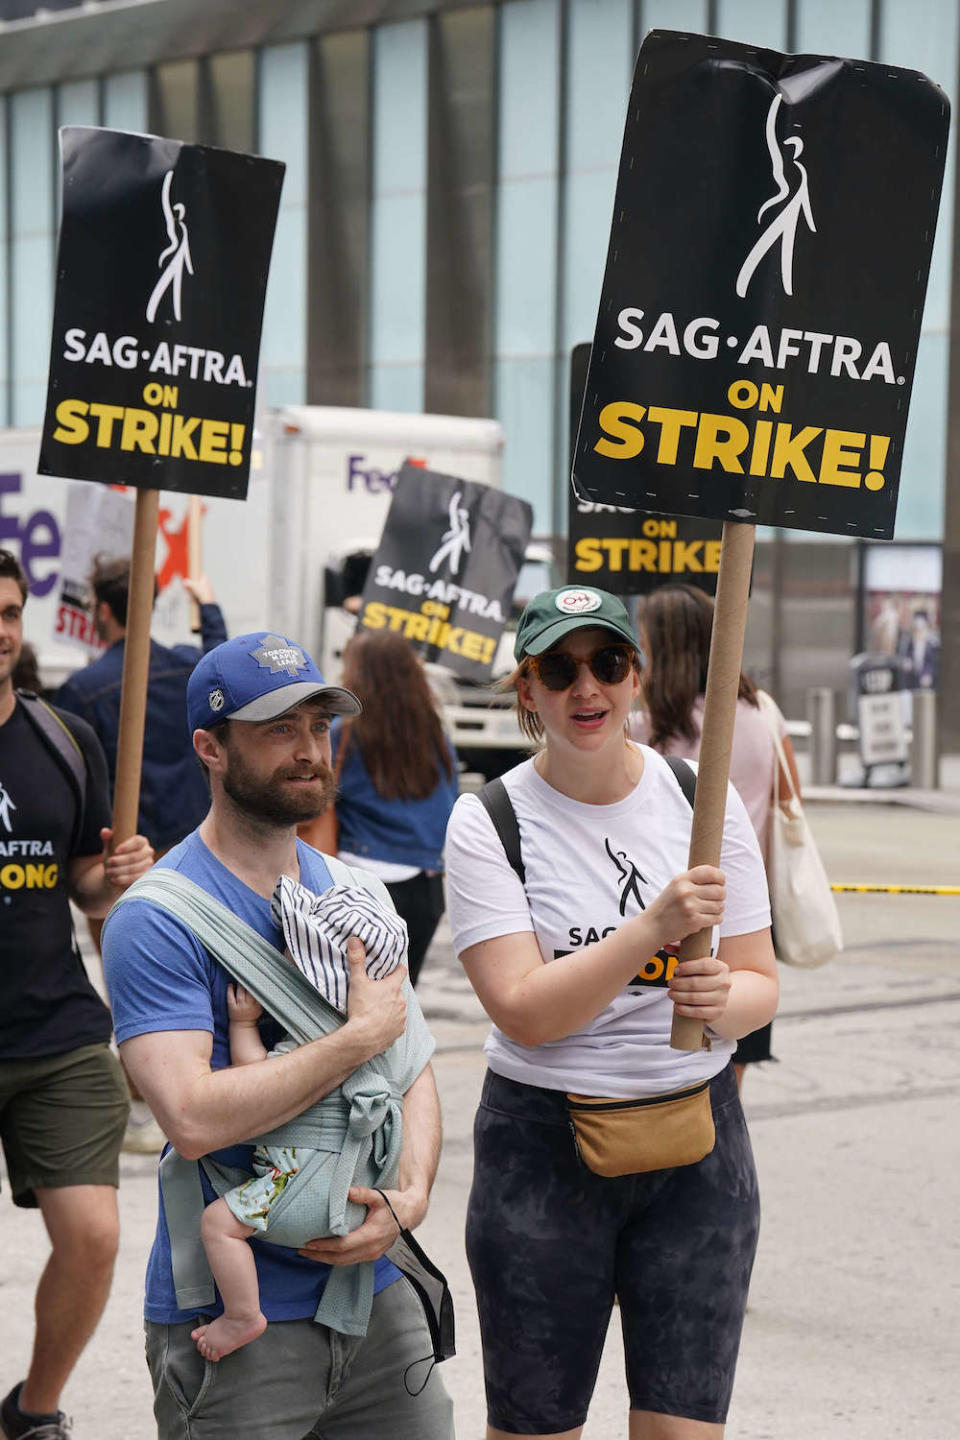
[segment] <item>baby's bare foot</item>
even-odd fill
[[[217,1361],[255,1339],[265,1331],[267,1321],[261,1312],[254,1315],[238,1318],[234,1318],[223,1315],[191,1332],[191,1337],[197,1344],[198,1349],[205,1359]]]

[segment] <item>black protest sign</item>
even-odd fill
[[[485,485],[435,473],[408,462],[400,470],[379,547],[369,569],[358,624],[361,629],[390,629],[407,637],[424,659],[441,664],[460,674],[480,681],[489,677],[532,527],[532,508],[528,503]]]
[[[583,500],[662,512],[887,539],[893,534],[903,443],[946,151],[950,107],[943,93],[922,75],[885,65],[808,55],[790,56],[695,35],[653,31],[641,49],[630,99],[608,257],[574,466],[574,487]]]
[[[590,582],[618,595],[644,594],[661,585],[680,582],[694,585],[712,596],[716,593],[723,527],[716,522],[693,517],[659,518],[631,509],[579,500],[570,486],[568,524],[568,584]],[[571,468],[589,364],[590,344],[572,347],[570,374]]]
[[[620,595],[645,594],[659,586],[672,583],[687,583],[715,596],[722,543],[721,527],[717,522],[688,517],[666,518],[577,499],[570,491],[568,584],[588,583]]]
[[[47,405],[38,470],[46,475],[244,499],[249,473],[263,304],[284,166],[279,162],[144,135],[70,126],[61,131],[63,203]]]

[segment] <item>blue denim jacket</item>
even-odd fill
[[[151,640],[138,829],[158,849],[166,849],[180,841],[201,822],[209,807],[209,794],[201,766],[194,753],[186,719],[186,689],[188,678],[201,655],[227,639],[223,616],[217,605],[200,606],[202,650],[186,645],[167,648]],[[58,692],[55,704],[87,721],[95,731],[105,751],[112,789],[116,769],[124,643],[122,639],[112,644],[100,658],[71,676]]]

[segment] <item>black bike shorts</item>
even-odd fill
[[[619,1178],[604,1178],[588,1170],[577,1155],[563,1094],[487,1074],[475,1125],[475,1170],[467,1217],[467,1252],[479,1304],[489,1425],[516,1434],[562,1432],[585,1423],[614,1299],[618,1297],[622,1321],[630,1407],[721,1425],[727,1416],[759,1226],[759,1205],[752,1151],[730,1064],[710,1084],[716,1128],[716,1148],[698,1164]]]

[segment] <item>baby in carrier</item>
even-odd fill
[[[253,1176],[208,1205],[203,1212],[201,1231],[206,1256],[224,1307],[223,1314],[190,1332],[204,1358],[216,1361],[258,1337],[268,1324],[261,1310],[255,1256],[246,1242],[257,1233],[269,1236],[271,1215],[280,1198],[316,1153],[298,1144],[257,1143],[252,1157]],[[339,884],[318,896],[283,875],[270,902],[273,918],[283,930],[289,958],[336,1011],[346,1016],[350,958],[365,957],[367,973],[376,980],[388,975],[404,958],[408,942],[405,922],[394,912],[381,905],[365,890]],[[227,992],[231,1062],[234,1066],[258,1063],[296,1048],[298,1043],[287,1035],[268,1053],[256,1026],[264,1007],[237,982]]]

